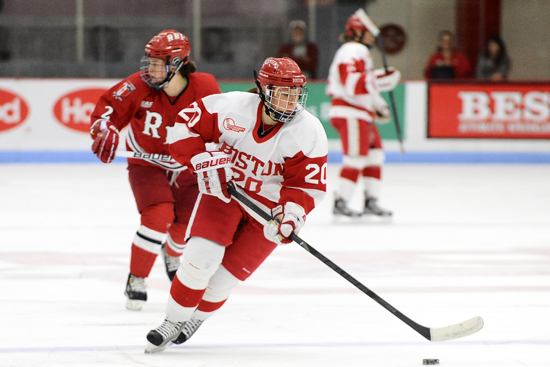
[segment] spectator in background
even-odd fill
[[[497,35],[492,35],[489,39],[486,47],[479,59],[476,70],[476,78],[481,79],[487,79],[493,81],[503,81],[507,79],[511,65],[511,62],[508,55],[503,40]]]
[[[454,38],[453,33],[447,30],[444,30],[439,33],[439,45],[436,52],[430,56],[425,68],[424,74],[427,79],[455,79],[471,77],[472,69],[471,61],[461,52],[454,47]]]
[[[280,49],[278,55],[279,58],[288,57],[295,61],[308,79],[316,79],[317,75],[318,57],[318,49],[316,44],[308,42],[306,36],[306,25],[304,21],[300,20],[294,20],[289,23],[291,43],[283,45]]]

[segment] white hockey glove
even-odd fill
[[[387,123],[390,121],[391,117],[391,113],[387,104],[384,99],[380,96],[378,96],[380,97],[375,99],[375,122],[378,123],[382,124]]]
[[[194,170],[197,175],[199,191],[204,194],[212,195],[227,203],[232,199],[227,189],[228,182],[232,179],[233,175],[231,160],[230,156],[224,153],[216,151],[199,153],[190,159],[193,166]]]
[[[392,67],[389,67],[387,73],[385,69],[376,69],[374,72],[376,78],[375,82],[378,87],[380,91],[389,91],[393,90],[397,86],[399,82],[401,77],[401,73],[396,69]]]
[[[306,216],[305,210],[299,205],[288,201],[285,205],[279,205],[272,209],[272,215],[274,219],[268,222],[264,226],[264,235],[267,239],[280,245],[291,243],[293,241],[289,238],[293,233],[298,234],[303,225],[305,224]]]

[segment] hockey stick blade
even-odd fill
[[[430,341],[439,341],[450,340],[463,337],[474,333],[480,330],[483,326],[483,319],[478,316],[460,323],[440,328],[428,328],[417,323],[396,309],[387,302],[329,259],[315,249],[295,234],[291,234],[290,238],[299,245],[353,285],[394,315],[417,332]],[[265,212],[240,192],[230,183],[228,186],[228,192],[236,199],[267,221],[273,220],[270,214]]]
[[[430,336],[429,340],[434,341],[443,341],[455,339],[464,337],[475,333],[479,331],[483,328],[484,324],[483,319],[479,316],[475,317],[467,320],[457,324],[451,325],[445,327],[435,328],[430,328]]]

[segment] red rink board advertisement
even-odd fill
[[[99,97],[119,80],[115,79],[67,79],[15,78],[0,78],[0,151],[22,152],[29,151],[89,151],[91,142],[89,133],[90,123],[90,116]]]
[[[428,138],[471,138],[516,139],[550,139],[550,84],[535,84],[517,83],[495,84],[448,84],[430,83],[428,87]]]
[[[19,95],[6,90],[0,89],[0,132],[14,128],[22,124],[27,119],[29,108],[24,98]]]

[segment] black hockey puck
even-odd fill
[[[439,365],[439,359],[423,359],[423,365]]]

